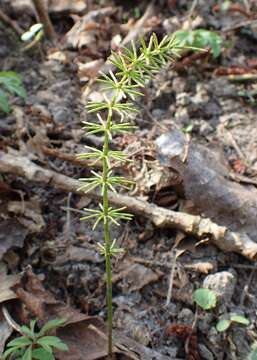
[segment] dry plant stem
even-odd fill
[[[0,21],[1,21],[12,28],[16,33],[19,37],[20,36],[22,35],[24,31],[21,29],[19,25],[8,16],[0,9]]]
[[[24,335],[24,333],[23,333],[21,328],[15,321],[11,316],[9,312],[5,306],[2,307],[2,312],[7,323],[16,331],[22,335]]]
[[[220,226],[210,220],[210,219],[181,212],[177,212],[160,207],[134,197],[113,193],[109,192],[109,202],[115,205],[122,206],[126,206],[129,210],[135,214],[143,216],[151,220],[155,226],[160,227],[175,228],[195,236],[200,239],[204,237],[208,236],[211,242],[226,252],[236,252],[251,260],[256,260],[257,256],[257,244],[251,240],[248,236],[242,233],[238,233],[231,231],[224,226]],[[51,186],[57,189],[67,192],[72,192],[84,195],[83,191],[77,191],[80,185],[79,181],[51,170],[45,169],[35,164],[26,157],[19,156],[17,153],[12,155],[0,151],[0,173],[13,174],[27,178],[29,181],[39,183],[46,186]],[[95,199],[101,199],[101,193],[92,191],[85,196]]]
[[[46,35],[50,40],[54,40],[56,37],[56,35],[52,24],[46,8],[45,9],[44,1],[42,0],[32,0],[36,10],[37,16],[39,20],[44,26],[44,31]]]

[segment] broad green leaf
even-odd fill
[[[215,293],[211,290],[205,288],[202,288],[198,289],[194,292],[193,297],[194,301],[203,309],[206,310],[208,310],[215,307],[216,306],[217,298]]]
[[[245,317],[240,315],[234,314],[233,313],[230,317],[231,321],[234,322],[244,325],[248,326],[250,323],[250,321]]]
[[[42,348],[40,348],[33,350],[32,354],[33,358],[33,359],[42,360],[54,360],[54,358],[53,354],[49,352]]]
[[[216,328],[218,332],[223,332],[227,330],[230,326],[231,325],[231,321],[226,319],[221,319],[221,321],[220,319],[216,325]]]
[[[32,344],[32,341],[28,338],[24,336],[20,337],[19,337],[11,341],[7,344],[7,347],[15,347],[17,346],[22,347],[27,346]]]
[[[45,324],[44,324],[39,333],[39,336],[43,335],[48,332],[59,327],[63,326],[66,320],[64,319],[54,319],[49,321]]]
[[[46,336],[39,339],[38,339],[37,343],[41,345],[43,347],[47,346],[52,347],[54,347],[60,350],[67,351],[68,349],[67,345],[62,342],[61,339],[55,336]]]
[[[6,88],[10,93],[15,94],[23,98],[26,98],[26,92],[22,84],[21,77],[20,79],[19,75],[12,71],[9,71],[5,72],[0,72],[0,84]]]
[[[7,95],[0,89],[0,108],[6,113],[8,113],[10,111],[8,99]]]
[[[253,349],[250,354],[248,360],[257,360],[257,348],[253,348]]]
[[[7,355],[13,354],[17,354],[19,351],[20,347],[18,346],[14,347],[12,347],[6,350],[3,354],[3,359],[5,359],[9,356]]]
[[[32,360],[32,348],[33,347],[29,346],[24,353],[21,359],[24,360]]]

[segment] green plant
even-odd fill
[[[209,47],[212,54],[215,58],[219,56],[221,52],[221,50],[222,38],[217,34],[215,32],[202,29],[199,29],[195,30],[181,30],[176,32],[175,35],[179,42],[180,42],[181,46],[190,46],[196,48],[202,48]]]
[[[216,307],[217,301],[217,297],[214,291],[211,290],[206,288],[202,288],[195,290],[193,294],[193,299],[196,303],[199,306],[204,310],[209,310]],[[216,328],[218,332],[223,332],[227,330],[231,325],[236,323],[237,324],[248,326],[250,324],[249,320],[245,317],[244,316],[233,313],[229,314],[225,316],[220,318],[219,319],[216,325]]]
[[[216,328],[218,332],[223,332],[227,330],[233,323],[239,324],[247,326],[250,324],[249,320],[243,316],[236,314],[229,314],[228,318],[223,318],[219,319],[218,323],[216,324]]]
[[[135,128],[128,122],[124,122],[124,118],[128,118],[130,114],[136,112],[137,110],[132,102],[128,100],[142,95],[139,88],[145,87],[148,80],[152,78],[155,73],[159,71],[161,67],[169,61],[173,61],[181,48],[176,38],[172,36],[166,36],[159,42],[155,34],[150,37],[148,46],[142,38],[141,42],[141,46],[138,50],[133,41],[130,48],[124,48],[117,53],[112,53],[110,60],[111,64],[115,66],[117,70],[114,74],[111,70],[108,75],[102,73],[102,77],[99,81],[103,84],[103,93],[104,100],[99,102],[92,102],[87,105],[89,112],[96,112],[99,123],[84,122],[84,128],[88,134],[103,134],[104,138],[104,144],[102,150],[86,147],[87,152],[78,156],[80,159],[91,159],[102,162],[102,172],[99,174],[92,171],[92,177],[81,179],[83,184],[80,190],[90,191],[100,187],[102,196],[102,202],[99,206],[99,210],[91,209],[83,209],[89,214],[81,219],[95,219],[93,230],[101,221],[104,229],[104,243],[99,245],[100,253],[105,256],[106,262],[107,304],[108,346],[108,352],[110,356],[112,352],[112,281],[111,256],[123,251],[123,249],[117,248],[111,238],[110,229],[110,224],[119,225],[119,220],[131,220],[133,215],[124,212],[125,208],[115,209],[109,206],[108,191],[116,191],[117,187],[127,187],[131,185],[131,181],[129,181],[123,177],[114,175],[112,170],[117,162],[128,162],[127,155],[120,151],[114,151],[110,149],[110,143],[114,134],[119,133],[126,132]],[[120,121],[114,122],[114,114],[120,116]]]
[[[21,78],[20,77],[16,72],[10,71],[0,71],[0,107],[6,114],[10,111],[8,99],[8,94],[12,94],[17,95],[25,99],[26,97],[26,92],[22,84]]]
[[[256,343],[254,344],[253,344],[251,353],[249,355],[247,360],[257,360],[257,343]]]
[[[202,309],[207,310],[208,310],[215,307],[217,302],[217,298],[215,293],[213,291],[206,288],[201,288],[196,290],[195,290],[193,294],[193,298],[197,305],[201,307]]]
[[[3,359],[30,360],[34,359],[41,360],[54,360],[53,348],[63,351],[67,351],[68,349],[67,345],[61,341],[61,339],[55,336],[47,336],[46,334],[60,326],[64,325],[64,320],[56,319],[48,322],[37,332],[35,329],[36,324],[36,320],[32,320],[29,327],[24,325],[20,328],[23,336],[18,337],[11,341],[7,345],[7,349],[3,355]]]
[[[25,47],[25,51],[29,49],[40,42],[44,35],[43,24],[41,23],[36,23],[30,27],[28,31],[24,32],[21,37],[21,40],[25,42],[29,42],[29,44]]]

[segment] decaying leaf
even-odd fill
[[[15,219],[8,219],[0,222],[0,260],[3,256],[8,250],[12,248],[17,247],[21,248],[23,246],[24,240],[29,231]]]
[[[17,296],[23,303],[26,307],[33,315],[35,317],[45,322],[50,319],[57,318],[62,318],[66,319],[66,324],[77,322],[83,320],[87,318],[87,316],[73,309],[62,302],[56,299],[53,294],[46,290],[43,285],[39,278],[34,274],[30,268],[27,268],[19,284],[17,284],[12,288]]]
[[[90,79],[95,78],[99,75],[99,71],[103,65],[104,64],[104,60],[102,59],[97,59],[99,60],[94,60],[84,64],[85,63],[78,63],[78,76],[81,82],[84,82],[89,80]]]
[[[100,25],[103,20],[107,17],[113,14],[117,9],[113,7],[104,7],[106,8],[101,8],[89,12],[78,20],[66,35],[66,44],[68,48],[78,49],[84,47],[90,47],[91,50],[97,52],[98,46],[97,47],[98,39],[98,35],[101,30],[101,26]]]
[[[0,303],[4,302],[8,300],[14,299],[17,297],[16,295],[11,289],[14,284],[18,282],[20,276],[18,275],[7,275],[7,271],[6,266],[3,262],[0,262]]]
[[[130,292],[142,289],[145,286],[149,284],[158,280],[164,274],[160,271],[155,271],[140,264],[134,264],[128,263],[127,265],[123,266],[117,275],[113,277],[113,282],[122,281],[119,285],[123,290],[125,292]]]
[[[165,166],[169,167],[178,172],[183,179],[186,198],[192,200],[193,202],[204,215],[214,220],[217,224],[225,226],[230,230],[245,234],[252,240],[257,242],[257,190],[252,187],[246,187],[229,180],[230,172],[228,168],[221,160],[221,156],[217,153],[208,149],[202,145],[192,143],[188,144],[184,135],[180,132],[176,130],[159,137],[156,142],[160,162]],[[184,161],[185,153],[188,146],[188,155],[186,161]]]
[[[9,201],[7,207],[8,211],[17,215],[21,215],[19,218],[19,222],[26,228],[27,228],[30,233],[39,233],[44,228],[45,224],[38,201],[34,200],[24,202],[16,201]]]

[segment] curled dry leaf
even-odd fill
[[[41,213],[41,208],[40,210],[39,204],[36,200],[32,200],[30,201],[23,202],[17,201],[9,201],[7,207],[8,211],[14,214],[19,215],[19,222],[31,233],[38,233],[42,231],[45,226],[45,222]]]
[[[251,187],[246,187],[229,180],[230,176],[230,172],[228,168],[221,160],[221,155],[198,144],[188,143],[184,135],[177,130],[169,133],[164,134],[158,138],[156,143],[160,162],[165,166],[177,171],[182,176],[186,199],[192,200],[193,202],[204,215],[210,218],[220,225],[226,226],[229,230],[236,231],[247,236],[252,240],[257,242],[257,190]],[[184,161],[185,150],[188,145],[188,155],[186,161]]]
[[[89,12],[84,16],[79,19],[69,31],[66,35],[66,45],[68,48],[79,49],[83,47],[90,47],[91,50],[97,52],[99,47],[97,41],[99,33],[101,30],[101,24],[104,19],[109,16],[113,14],[117,9],[113,7],[104,7],[106,8],[101,8]]]
[[[99,71],[103,65],[104,64],[104,60],[102,59],[98,59],[100,60],[94,60],[84,64],[85,63],[78,63],[78,76],[81,82],[84,82],[90,80],[88,79],[96,78],[98,75]]]
[[[33,316],[45,322],[51,319],[56,318],[62,318],[66,319],[66,324],[67,324],[83,320],[88,317],[87,316],[72,308],[68,306],[64,303],[56,299],[53,294],[45,289],[42,283],[38,277],[34,274],[30,268],[27,268],[23,275],[21,281],[13,287],[13,290],[17,296],[31,313],[33,314]]]
[[[14,299],[17,297],[14,291],[12,290],[11,289],[13,285],[19,281],[20,276],[18,275],[7,275],[7,271],[6,266],[3,262],[0,262],[0,303],[4,302],[8,300]]]
[[[15,219],[8,219],[0,222],[0,259],[2,259],[3,255],[10,249],[15,247],[19,247],[19,248],[23,247],[25,237],[26,237],[29,231]]]

